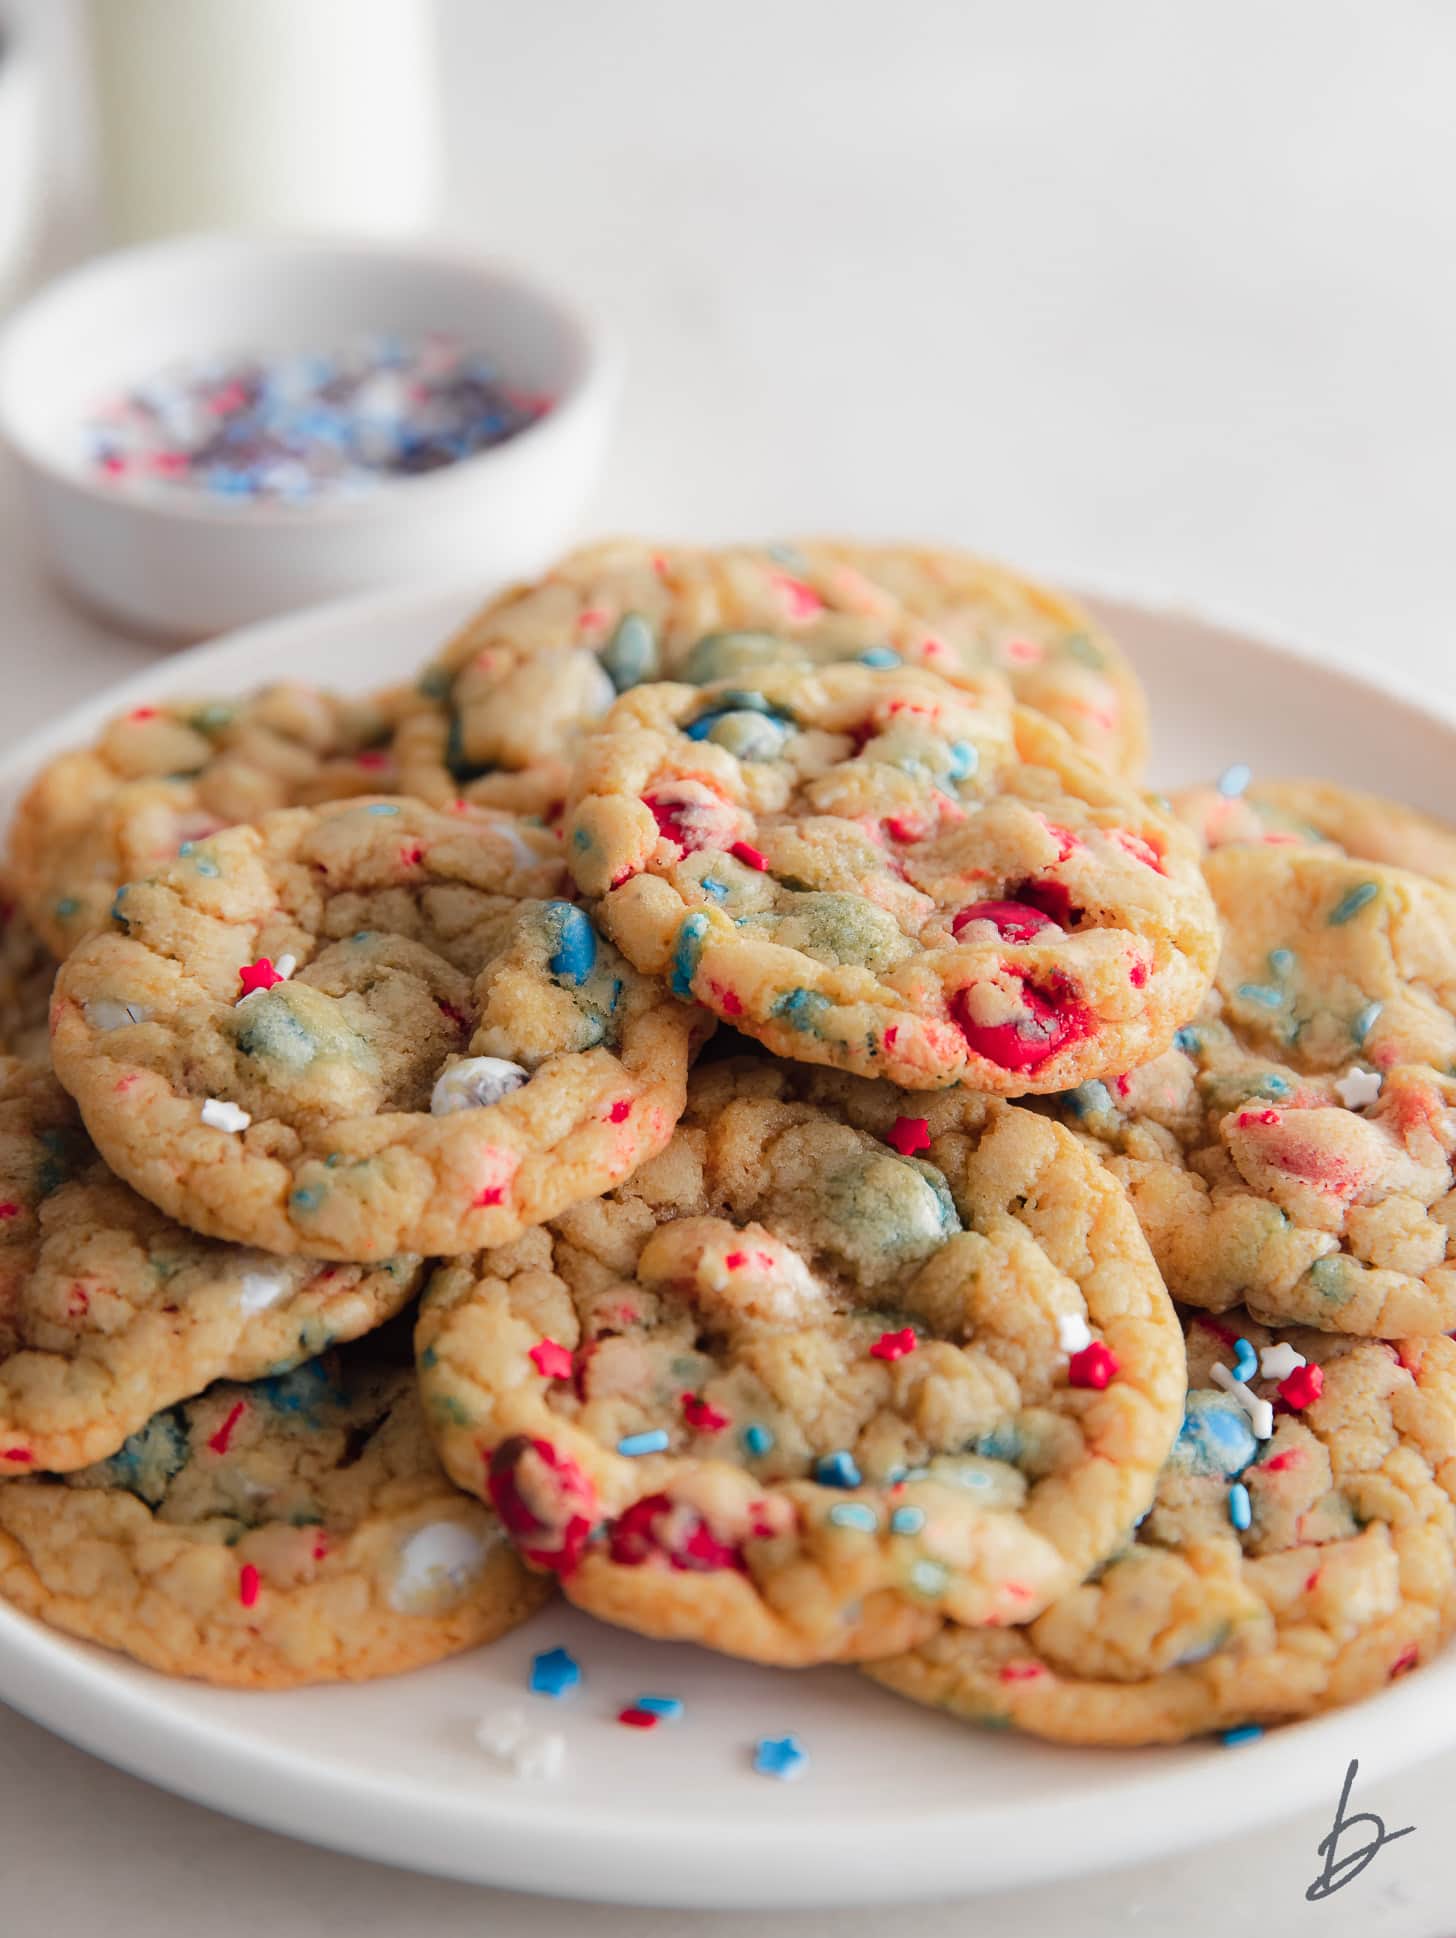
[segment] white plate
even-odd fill
[[[987,1891],[1087,1872],[1212,1840],[1324,1799],[1351,1756],[1369,1780],[1456,1742],[1456,1654],[1353,1710],[1278,1732],[1236,1751],[1208,1743],[1135,1753],[1060,1750],[1008,1735],[982,1735],[902,1703],[847,1671],[772,1672],[614,1632],[556,1604],[496,1647],[391,1682],[255,1696],[167,1680],[0,1609],[0,1697],[81,1746],[184,1795],[275,1830],[386,1861],[484,1883],[590,1898],[711,1908],[895,1900]],[[1433,810],[1449,809],[1456,719],[1233,627],[1104,599],[1100,610],[1131,648],[1150,689],[1158,734],[1154,778],[1162,783],[1208,775],[1239,759],[1267,772],[1324,774],[1386,790]],[[272,623],[149,669],[30,738],[0,768],[0,812],[42,757],[88,736],[114,709],[171,692],[226,692],[287,675],[358,688],[396,680],[415,666],[473,602],[470,592],[371,598]],[[476,1720],[505,1707],[528,1706],[568,1738],[568,1768],[560,1782],[537,1786],[514,1781],[474,1747]],[[527,1696],[524,1679],[533,1651],[566,1644],[586,1667],[585,1686],[565,1705]],[[810,1748],[813,1767],[797,1784],[755,1776],[748,1760],[756,1737],[791,1730]],[[614,1722],[617,1709],[643,1692],[680,1694],[688,1707],[682,1722],[640,1734]]]

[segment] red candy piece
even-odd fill
[[[1162,856],[1156,848],[1143,837],[1129,830],[1113,830],[1110,838],[1133,858],[1160,874],[1166,874]]]
[[[260,1577],[257,1568],[251,1564],[244,1564],[240,1570],[239,1581],[239,1601],[246,1608],[251,1608],[257,1602],[260,1590]]]
[[[619,1723],[633,1728],[648,1729],[656,1727],[660,1719],[655,1712],[643,1709],[635,1705],[629,1705],[618,1712],[617,1719]]]
[[[1271,1109],[1260,1111],[1242,1111],[1237,1120],[1238,1128],[1245,1128],[1256,1124],[1268,1126],[1280,1123],[1281,1119],[1278,1111]]]
[[[576,1567],[599,1515],[593,1484],[579,1466],[542,1439],[514,1436],[497,1448],[489,1463],[488,1486],[491,1501],[524,1558],[537,1567],[566,1575]]]
[[[356,763],[359,767],[369,771],[376,771],[384,769],[389,763],[389,755],[383,751],[366,751],[356,755]]]
[[[0,1203],[0,1220],[8,1220],[20,1215],[21,1208],[18,1203],[9,1200]]]
[[[737,840],[730,847],[728,853],[746,866],[759,872],[767,871],[769,865],[767,857],[759,850],[744,840]]]
[[[716,1409],[702,1397],[685,1391],[681,1396],[681,1405],[686,1424],[696,1431],[712,1433],[723,1430],[730,1424],[729,1416]]]
[[[1011,892],[1015,901],[1037,910],[1062,929],[1070,928],[1082,912],[1072,901],[1070,892],[1064,884],[1055,881],[1029,879],[1017,885]]]
[[[1009,1071],[1032,1070],[1068,1046],[1093,1033],[1093,1018],[1086,1006],[1059,996],[1049,997],[1025,983],[1022,992],[1024,1015],[999,1024],[982,1024],[970,1016],[967,990],[957,991],[951,1005],[952,1015],[973,1052]]]
[[[35,1456],[32,1450],[25,1448],[13,1448],[5,1450],[3,1458],[8,1461],[19,1464],[30,1464],[34,1462]]]
[[[926,1118],[897,1117],[885,1140],[902,1156],[909,1157],[929,1147],[931,1141]]]
[[[240,996],[246,996],[258,990],[267,990],[284,980],[276,971],[270,958],[263,957],[239,970]]]
[[[560,1343],[548,1338],[544,1338],[530,1349],[528,1356],[543,1377],[554,1380],[571,1378],[574,1370],[573,1356],[570,1350]]]
[[[1014,943],[1027,943],[1032,941],[1040,931],[1051,925],[1051,919],[1039,909],[1026,902],[1017,900],[988,900],[974,903],[961,910],[952,920],[952,933],[958,938],[963,928],[973,921],[986,920],[993,923],[1001,939]]]
[[[620,1565],[635,1566],[664,1559],[673,1569],[683,1572],[712,1572],[724,1569],[745,1570],[745,1564],[740,1549],[715,1537],[705,1521],[693,1510],[661,1493],[636,1500],[611,1526],[609,1551],[612,1560]]]
[[[608,1120],[614,1124],[619,1124],[625,1121],[629,1116],[632,1108],[630,1099],[617,1099],[610,1107],[608,1113]]]
[[[887,1362],[893,1362],[914,1351],[919,1343],[913,1327],[906,1327],[898,1331],[884,1333],[870,1348],[871,1356]]]
[[[1280,1396],[1291,1409],[1300,1410],[1309,1406],[1319,1399],[1323,1391],[1324,1379],[1323,1369],[1318,1365],[1310,1363],[1296,1369],[1280,1382],[1277,1390]]]
[[[1120,1371],[1120,1363],[1114,1353],[1102,1341],[1094,1341],[1070,1357],[1068,1369],[1069,1383],[1076,1387],[1103,1391]]]

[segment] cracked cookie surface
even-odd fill
[[[1004,1095],[1055,1090],[1156,1054],[1203,999],[1217,951],[1216,920],[1186,832],[1094,763],[1046,718],[913,669],[852,665],[807,672],[772,670],[730,684],[645,686],[625,695],[580,751],[567,815],[566,852],[580,888],[600,899],[603,925],[629,958],[780,1054],[928,1089],[959,1081]]]
[[[1044,708],[1100,759],[1129,774],[1141,764],[1145,734],[1142,691],[1120,651],[1072,602],[1002,569],[962,554],[820,542],[710,548],[618,540],[574,551],[539,580],[508,590],[473,616],[424,672],[394,741],[403,789],[440,805],[457,796],[535,813],[558,812],[577,745],[621,692],[640,683],[669,678],[699,684],[777,664],[801,668],[863,658],[876,665],[915,664]]]
[[[916,1652],[869,1668],[874,1679],[913,1699],[990,1726],[1011,1725],[1054,1741],[1125,1746],[1176,1741],[1201,1733],[1288,1721],[1360,1699],[1431,1658],[1451,1629],[1456,1603],[1456,1347],[1445,1337],[1388,1343],[1300,1330],[1273,1334],[1237,1312],[1221,1323],[1194,1316],[1188,1327],[1189,1410],[1151,1511],[1126,1550],[1024,1628],[990,1633],[947,1627]],[[1306,1361],[1280,1377],[1253,1375],[1250,1393],[1279,1409],[1269,1438],[1257,1439],[1246,1407],[1211,1376],[1215,1364],[1232,1371],[1240,1335],[1256,1358],[1281,1345],[1272,1366]]]
[[[1318,849],[1225,847],[1209,857],[1207,874],[1228,927],[1212,998],[1166,1054],[1124,1076],[1086,1083],[1060,1101],[1067,1123],[1099,1144],[1126,1188],[1173,1296],[1212,1311],[1244,1303],[1265,1320],[1388,1337],[1446,1332],[1456,1324],[1456,1080],[1445,1072],[1456,1046],[1452,1013],[1456,926],[1447,927],[1448,892],[1415,875]]]
[[[59,755],[31,782],[16,810],[9,834],[9,863],[23,907],[50,948],[62,958],[83,938],[105,926],[117,887],[173,858],[182,845],[276,809],[344,796],[389,792],[397,785],[389,739],[397,712],[396,695],[357,700],[286,682],[241,699],[178,700],[137,707],[111,721],[90,747]]]
[[[498,1241],[615,1182],[670,1135],[702,1020],[624,964],[572,903],[549,899],[563,879],[555,838],[484,809],[441,814],[412,801],[373,801],[287,811],[209,839],[121,894],[117,930],[86,943],[64,965],[53,1010],[54,1063],[108,1164],[140,1193],[192,1228],[271,1251],[356,1262],[412,1252],[449,1255]]]
[[[0,1485],[0,1592],[14,1605],[51,1625],[172,1674],[256,1689],[380,1677],[416,1668],[494,1639],[522,1621],[546,1598],[550,1586],[519,1563],[491,1511],[449,1485],[429,1445],[411,1372],[356,1347],[247,1386],[223,1384],[154,1417],[111,1459],[58,1479],[37,1476]]]
[[[246,1380],[287,1370],[336,1342],[354,1339],[396,1315],[420,1285],[421,1260],[408,1254],[371,1267],[278,1257],[201,1238],[167,1218],[108,1172],[87,1139],[74,1104],[43,1066],[0,1058],[0,1475],[73,1470],[110,1456],[154,1414],[222,1379]]]
[[[989,1625],[1027,1619],[1121,1542],[1146,1506],[1181,1416],[1184,1363],[1179,1325],[1119,1187],[1057,1124],[1001,1101],[957,1091],[923,1101],[885,1085],[743,1057],[698,1070],[674,1141],[625,1185],[503,1249],[438,1269],[422,1306],[416,1341],[426,1415],[452,1478],[494,1501],[526,1559],[557,1574],[571,1600],[614,1623],[771,1662],[798,1663],[883,1654],[927,1633],[946,1614]]]

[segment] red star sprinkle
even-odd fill
[[[614,1124],[619,1124],[625,1121],[629,1117],[631,1109],[631,1103],[629,1099],[618,1099],[611,1105],[608,1113],[609,1121]]]
[[[528,1356],[542,1376],[548,1379],[570,1379],[573,1372],[573,1358],[571,1353],[564,1345],[549,1338],[544,1338],[531,1349]]]
[[[1068,1371],[1069,1382],[1075,1387],[1104,1390],[1120,1370],[1120,1364],[1115,1354],[1104,1343],[1096,1340],[1070,1357]]]
[[[1288,1406],[1295,1410],[1301,1410],[1318,1400],[1322,1393],[1324,1381],[1323,1369],[1315,1364],[1306,1364],[1290,1373],[1278,1386],[1278,1393]]]
[[[767,858],[760,850],[743,840],[733,842],[729,850],[730,855],[748,867],[761,872],[767,871],[769,864]]]
[[[695,1430],[708,1433],[720,1431],[729,1425],[729,1416],[717,1410],[702,1397],[685,1391],[681,1396],[681,1405],[686,1424]]]
[[[262,957],[239,970],[239,978],[241,987],[240,996],[245,996],[260,990],[265,991],[284,980],[276,971],[270,958]]]
[[[484,1187],[472,1201],[473,1208],[491,1208],[504,1202],[506,1193],[504,1186]]]
[[[220,1428],[209,1438],[207,1445],[211,1450],[220,1455],[226,1453],[233,1431],[246,1409],[246,1402],[239,1400],[232,1407]]]
[[[885,1140],[903,1157],[909,1157],[929,1147],[931,1141],[926,1118],[897,1117]]]
[[[919,1343],[912,1327],[907,1327],[895,1332],[884,1332],[869,1349],[872,1357],[888,1362],[898,1360],[914,1351]]]

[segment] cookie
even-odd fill
[[[1183,1356],[1179,1325],[1119,1187],[1057,1124],[1012,1105],[961,1090],[923,1101],[887,1085],[742,1057],[695,1073],[687,1113],[668,1149],[615,1191],[502,1249],[436,1271],[415,1335],[426,1414],[451,1477],[493,1501],[526,1560],[557,1575],[568,1597],[592,1613],[650,1635],[697,1640],[736,1655],[785,1664],[881,1655],[927,1633],[945,1615],[987,1625],[1027,1620],[1123,1541],[1146,1506],[1182,1414]]]
[[[489,1510],[449,1486],[428,1443],[411,1372],[366,1358],[330,1355],[278,1378],[220,1386],[156,1416],[111,1459],[58,1479],[32,1477],[0,1485],[0,1593],[17,1608],[69,1633],[119,1651],[163,1672],[253,1689],[375,1678],[422,1666],[494,1639],[525,1619],[545,1598],[550,1586],[521,1566]]]
[[[500,1241],[617,1181],[666,1140],[681,1106],[688,1058],[705,1020],[629,969],[570,902],[532,900],[555,892],[563,877],[556,839],[484,809],[446,815],[409,801],[372,801],[284,811],[209,839],[123,892],[114,931],[82,945],[63,967],[53,1008],[54,1063],[108,1164],[140,1193],[193,1229],[278,1253],[367,1262],[409,1251],[444,1256]]]
[[[372,1267],[273,1256],[200,1238],[168,1219],[109,1173],[89,1143],[74,1105],[43,1066],[0,1058],[0,1475],[77,1469],[110,1456],[154,1414],[219,1379],[248,1380],[285,1370],[334,1344],[369,1332],[400,1310],[421,1284],[421,1260],[405,1255]]]
[[[1444,1338],[1389,1343],[1306,1332],[1271,1333],[1239,1314],[1222,1326],[1195,1317],[1188,1331],[1189,1410],[1151,1512],[1124,1553],[1025,1627],[992,1633],[948,1627],[914,1653],[874,1665],[867,1673],[896,1691],[969,1720],[1067,1743],[1123,1746],[1174,1742],[1203,1733],[1290,1721],[1358,1700],[1431,1658],[1451,1630],[1456,1594],[1456,1345]],[[1269,1374],[1255,1373],[1243,1397],[1214,1380],[1215,1365],[1233,1374],[1238,1335]]]
[[[1138,682],[1115,645],[1073,604],[1010,573],[960,554],[820,543],[704,548],[620,540],[575,551],[540,580],[510,589],[473,616],[423,673],[394,741],[403,790],[443,806],[456,796],[549,817],[560,810],[576,746],[622,691],[643,682],[669,678],[699,684],[779,664],[805,667],[865,657],[873,664],[918,663],[980,691],[987,684],[1047,711],[1098,757],[1131,774],[1144,756],[1145,708]]]
[[[950,548],[813,541],[800,548],[841,599],[848,599],[856,577],[889,594],[928,623],[934,643],[949,648],[960,665],[973,671],[997,669],[1006,678],[1018,701],[1055,719],[1087,752],[1124,777],[1137,778],[1147,757],[1147,701],[1136,673],[1115,641],[1073,599],[996,564]],[[920,654],[925,663],[944,673],[947,661],[926,642]]]
[[[1323,849],[1227,847],[1209,857],[1208,873],[1228,926],[1213,997],[1165,1055],[1123,1077],[1091,1081],[1065,1096],[1059,1107],[1070,1125],[1099,1144],[1128,1193],[1172,1294],[1213,1312],[1244,1304],[1266,1321],[1395,1338],[1456,1329],[1456,1080],[1446,1073],[1453,1024],[1443,1001],[1443,960],[1456,946],[1440,906],[1450,895],[1429,881]]]
[[[1409,869],[1456,890],[1456,832],[1431,817],[1383,797],[1331,783],[1307,780],[1259,781],[1239,790],[1231,783],[1186,789],[1173,796],[1173,808],[1209,850],[1236,842],[1275,845],[1328,844],[1353,857]]]
[[[281,807],[392,789],[396,784],[388,742],[396,708],[395,695],[362,701],[295,684],[280,684],[242,700],[172,701],[136,708],[112,720],[91,747],[61,755],[40,772],[19,803],[10,833],[9,856],[19,899],[48,946],[60,957],[106,923],[116,888],[175,856],[182,844]]]
[[[11,879],[0,874],[0,1055],[45,1056],[48,1052],[48,1010],[57,964],[17,901]]]
[[[735,684],[643,686],[625,695],[581,749],[568,813],[566,850],[579,887],[601,900],[601,922],[627,957],[781,1055],[928,1089],[959,1081],[1006,1095],[1055,1090],[1156,1054],[1200,1004],[1216,957],[1216,921],[1186,832],[1093,762],[1044,716],[956,688],[921,670],[847,665],[810,673],[769,669]]]

